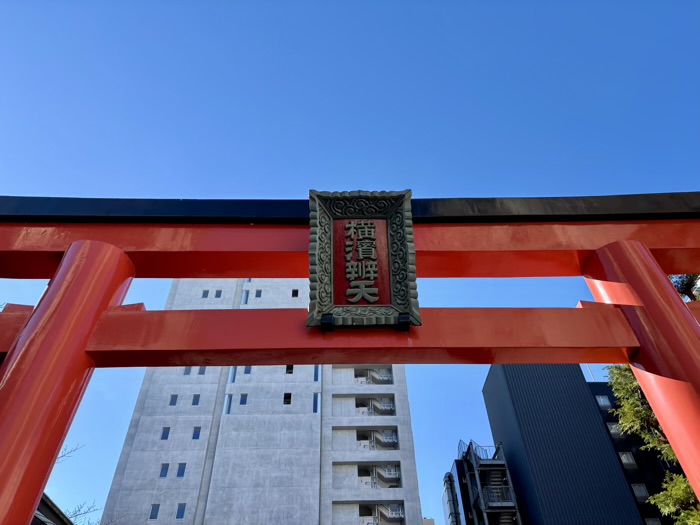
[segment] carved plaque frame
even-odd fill
[[[411,325],[421,325],[416,282],[416,259],[411,208],[411,191],[391,192],[370,192],[364,191],[342,192],[322,192],[310,190],[310,245],[309,250],[310,272],[310,302],[307,326],[331,324],[337,326]],[[333,221],[337,219],[379,219],[386,220],[387,227],[391,298],[390,304],[378,305],[334,305],[333,284],[334,267],[333,252]]]

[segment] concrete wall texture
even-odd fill
[[[395,524],[420,525],[422,521],[405,373],[403,365],[300,366],[290,363],[277,366],[197,367],[147,368],[104,511],[102,524],[120,517],[123,524],[181,523],[185,525],[344,525]],[[304,279],[174,279],[165,309],[308,308],[308,281]]]

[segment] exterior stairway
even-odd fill
[[[373,434],[373,440],[376,446],[380,448],[389,449],[394,449],[398,448],[398,437],[395,431],[375,431]]]
[[[392,484],[396,484],[400,477],[400,469],[396,466],[392,466],[388,467],[384,466],[376,466],[376,474],[378,478],[388,483]]]
[[[371,399],[371,408],[370,412],[374,415],[395,415],[395,405],[391,402],[381,401],[383,400]]]
[[[378,516],[380,524],[402,524],[404,520],[404,510],[402,505],[398,504],[393,504],[391,505],[377,505]]]
[[[389,369],[369,369],[368,372],[368,383],[375,384],[393,384],[393,376]]]

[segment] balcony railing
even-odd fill
[[[395,405],[390,402],[382,402],[375,399],[368,399],[368,406],[356,406],[356,416],[364,416],[387,415],[395,415]]]
[[[502,449],[501,447],[489,446],[483,446],[479,445],[473,441],[467,443],[462,440],[460,440],[458,447],[458,457],[463,458],[468,453],[470,448],[474,455],[474,460],[478,462],[481,461],[500,461],[504,460]]]
[[[389,369],[368,369],[365,376],[355,376],[355,383],[364,385],[371,384],[393,384],[393,375]]]
[[[485,507],[494,506],[505,506],[514,505],[513,494],[510,487],[506,486],[486,486],[482,488],[482,492],[483,502]]]

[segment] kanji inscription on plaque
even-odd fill
[[[307,325],[357,326],[386,325],[399,325],[403,328],[421,323],[418,307],[415,279],[415,255],[410,204],[410,191],[398,192],[322,192],[310,191],[311,242],[310,247],[310,310]]]

